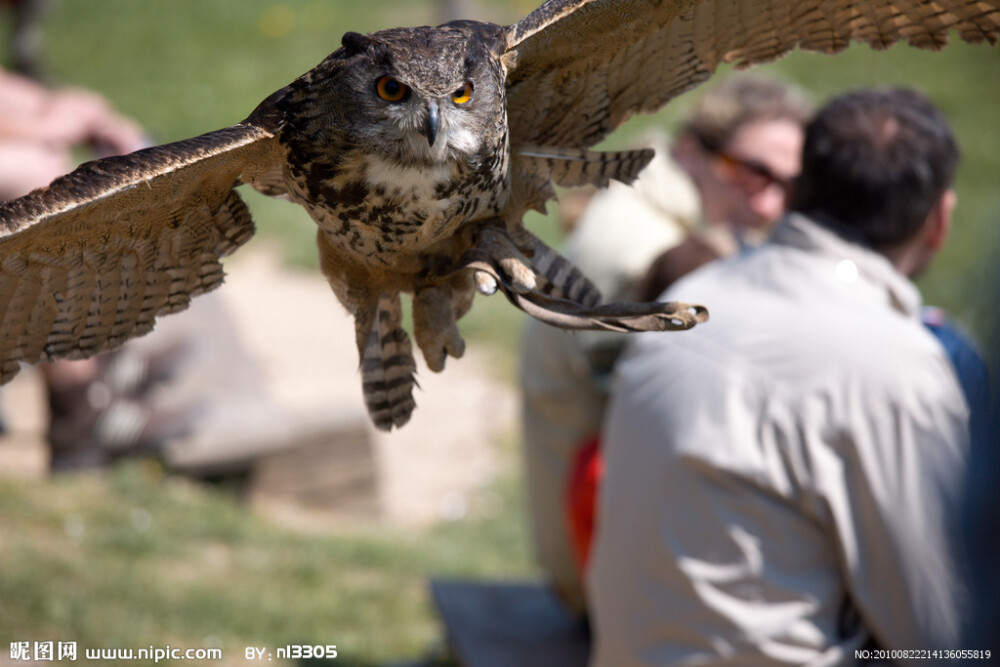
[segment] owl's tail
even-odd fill
[[[383,294],[379,298],[364,347],[361,351],[361,367],[364,397],[366,406],[373,421],[380,430],[389,431],[394,427],[400,427],[406,424],[416,406],[411,393],[416,383],[414,375],[416,369],[410,338],[401,325],[402,313],[399,294]]]

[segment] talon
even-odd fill
[[[465,345],[456,323],[455,310],[456,302],[461,302],[463,292],[457,292],[448,285],[439,285],[420,290],[414,295],[413,308],[414,335],[429,369],[434,372],[440,372],[444,369],[447,356],[460,357],[464,354]]]
[[[530,261],[505,233],[489,229],[484,229],[482,235],[481,250],[494,259],[499,265],[501,273],[514,291],[522,294],[530,292],[536,289],[538,284],[535,271]]]
[[[442,347],[432,349],[428,348],[423,350],[424,354],[424,358],[429,370],[436,373],[444,370],[447,353],[446,348]]]
[[[450,355],[455,358],[459,358],[463,356],[465,349],[465,342],[456,326],[453,325],[446,330],[439,333],[442,339],[438,345],[428,343],[426,347],[422,347],[427,368],[433,372],[441,372],[445,367],[447,356]]]
[[[498,283],[494,277],[483,271],[475,271],[475,278],[476,288],[479,293],[485,296],[492,296],[498,289]]]
[[[465,350],[465,342],[460,333],[456,325],[448,330],[444,344],[446,352],[456,359],[463,357]]]
[[[507,257],[499,260],[501,268],[508,278],[514,290],[520,293],[526,293],[535,290],[537,286],[537,281],[535,272],[527,265],[518,258]]]

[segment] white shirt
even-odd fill
[[[961,590],[948,545],[967,454],[967,408],[945,353],[919,322],[920,293],[881,255],[844,240],[806,218],[792,214],[781,223],[770,243],[755,251],[705,267],[675,285],[664,298],[707,304],[712,320],[686,333],[640,334],[619,362],[604,434],[605,469],[589,583],[595,638],[594,665],[735,664],[837,664],[854,662],[855,651],[871,639],[886,649],[956,648]]]
[[[634,285],[643,277],[659,254],[672,247],[700,225],[700,205],[698,192],[690,178],[672,158],[666,138],[661,135],[649,136],[649,143],[656,155],[631,186],[613,180],[606,190],[598,191],[592,198],[562,250],[562,254],[576,265],[600,290],[606,302],[635,299]]]

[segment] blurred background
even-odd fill
[[[462,325],[474,358],[454,364],[439,378],[422,373],[417,422],[371,448],[371,497],[348,512],[295,498],[247,503],[246,485],[221,476],[211,485],[168,475],[149,462],[119,466],[105,473],[47,478],[29,446],[0,436],[0,661],[5,661],[8,641],[73,640],[91,647],[222,646],[228,662],[242,662],[244,647],[337,643],[342,664],[408,663],[435,654],[444,639],[425,586],[429,577],[533,578],[521,497],[514,382],[521,314],[500,298],[480,298]],[[454,14],[508,24],[535,8],[535,0],[368,0],[364,3],[335,0],[172,0],[168,2],[52,0],[41,21],[41,72],[49,85],[87,87],[107,97],[121,112],[139,121],[155,143],[174,141],[237,123],[269,94],[314,66],[339,45],[341,33],[440,22]],[[957,182],[959,201],[952,240],[921,283],[926,302],[947,308],[956,322],[983,342],[988,324],[980,297],[1000,227],[1000,52],[956,42],[939,54],[898,47],[881,54],[858,46],[837,57],[800,53],[760,69],[803,86],[819,101],[848,88],[887,83],[911,84],[925,92],[950,116],[964,155]],[[318,276],[313,224],[301,208],[242,189],[259,227],[259,237],[229,262],[235,315],[249,346],[267,356],[267,337],[253,338],[266,322],[295,316],[261,307],[255,292],[272,284],[307,293],[335,319],[342,313]],[[263,362],[279,401],[315,412],[336,396],[281,376],[295,358]],[[688,93],[655,116],[633,119],[607,142],[612,147],[627,145],[653,124],[669,130],[691,101]],[[304,305],[286,343],[313,374],[323,375],[325,357],[297,347],[302,328],[324,344],[323,318],[306,315]],[[326,344],[344,374],[330,380],[359,399],[355,352],[349,336]],[[530,216],[527,225],[550,243],[559,244],[558,205],[550,205],[550,216]],[[472,424],[442,445],[459,411]],[[7,420],[30,430],[31,416],[10,413]],[[455,403],[454,392],[478,397],[471,408]],[[2,35],[10,35],[11,17],[3,14]]]

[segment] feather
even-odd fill
[[[0,332],[0,382],[10,381],[20,367],[13,360],[32,362],[57,358],[79,358],[107,350],[151,330],[156,316],[184,310],[192,297],[218,287],[223,277],[220,260],[246,242],[255,231],[249,211],[233,187],[245,161],[256,158],[269,136],[255,127],[237,127],[122,157],[89,163],[45,189],[0,205]]]
[[[763,0],[550,0],[506,30],[506,51],[508,116],[512,145],[570,146],[583,149],[596,145],[633,114],[652,112],[707,79],[724,62],[744,67],[776,60],[797,48],[828,53],[840,52],[852,42],[864,42],[880,50],[900,41],[924,49],[942,49],[953,30],[966,42],[995,44],[1000,38],[1000,3],[995,0]]]
[[[407,423],[415,406],[411,393],[416,383],[414,375],[416,369],[409,336],[401,325],[402,314],[399,294],[381,294],[374,318],[362,356],[361,365],[364,399],[371,418],[378,428],[385,431],[400,427]]]
[[[523,166],[537,175],[549,179],[556,184],[565,187],[592,185],[599,187],[606,187],[611,179],[630,184],[650,161],[655,153],[649,148],[615,152],[601,152],[567,148],[520,146],[517,151]]]
[[[530,261],[535,271],[545,279],[538,282],[537,288],[543,293],[559,298],[567,299],[586,307],[596,306],[603,299],[600,291],[575,265],[528,231],[523,229],[518,236],[519,245],[525,247],[530,257]]]

